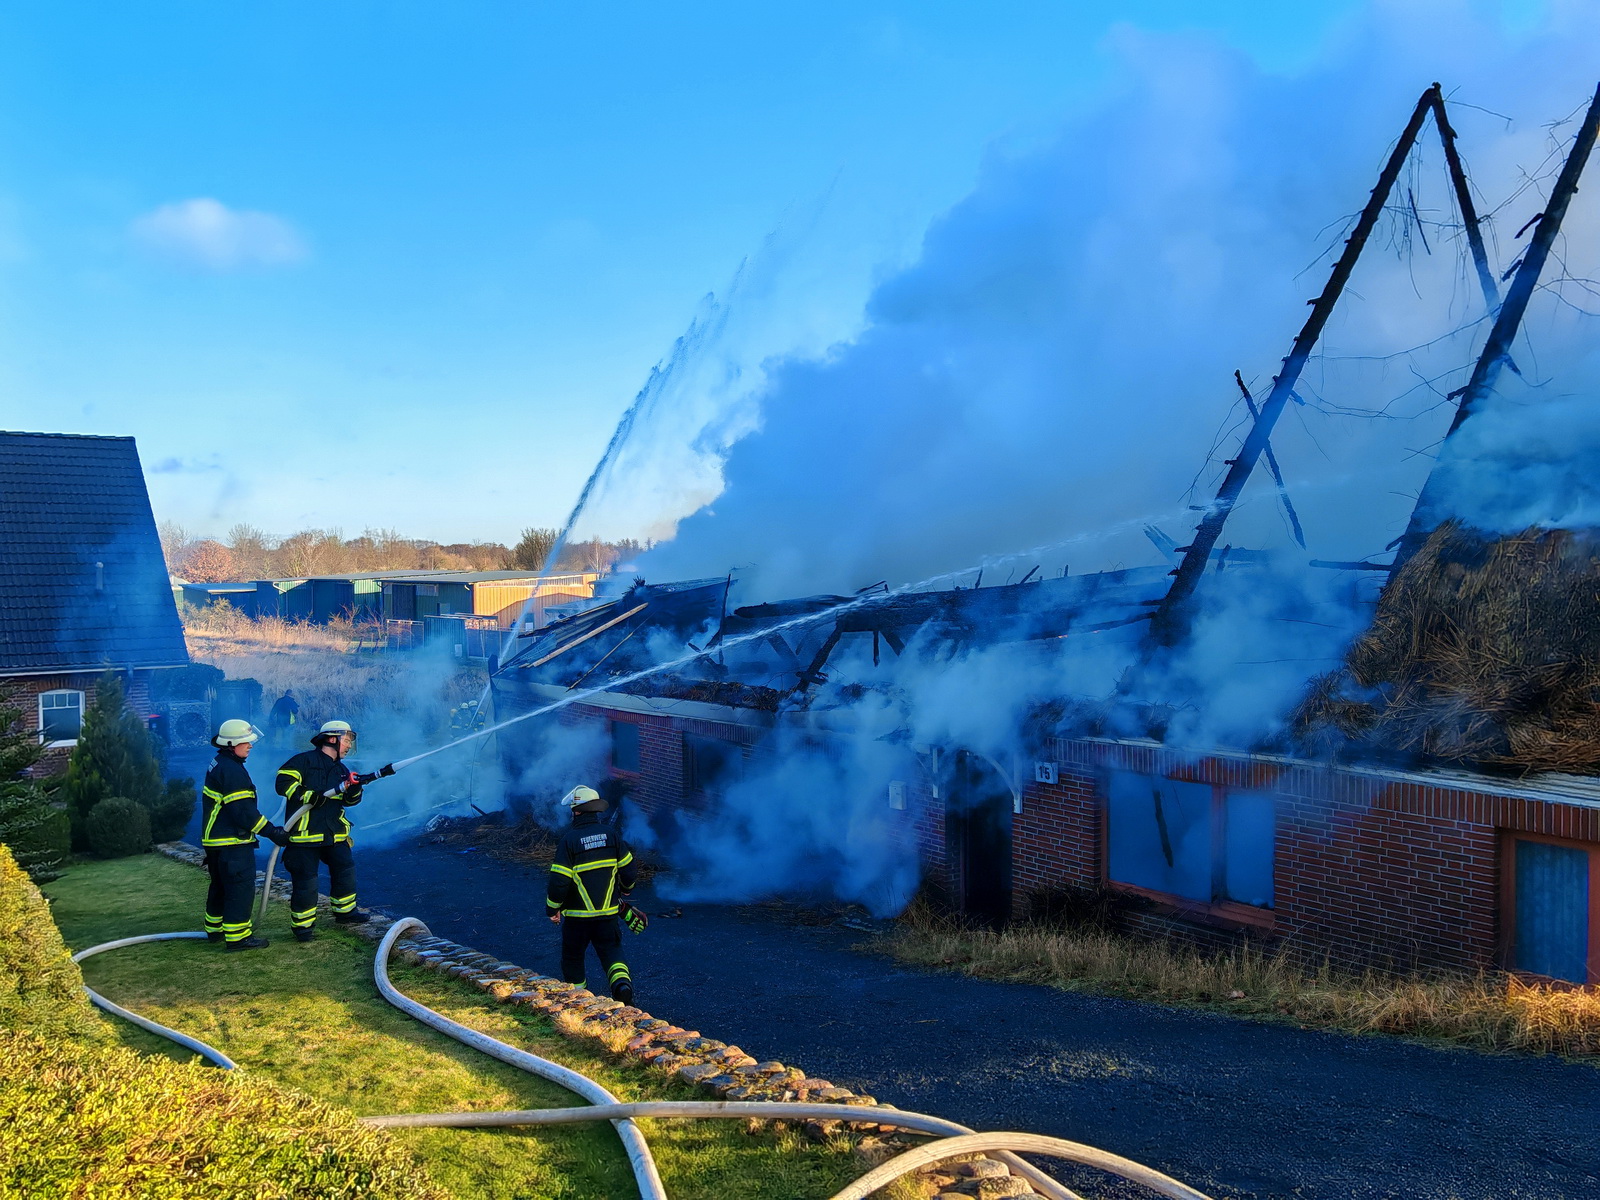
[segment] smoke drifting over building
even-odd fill
[[[665,638],[657,594],[641,588],[592,618],[607,634],[553,628],[501,670],[497,700],[514,712],[554,704],[639,727],[648,747],[665,715],[677,748],[655,750],[683,778],[649,815],[656,841],[687,865],[685,895],[731,899],[812,888],[893,912],[925,867],[1010,840],[1032,762],[1090,753],[1083,744],[1160,745],[1219,790],[1231,776],[1200,764],[1219,753],[1305,755],[1290,725],[1314,678],[1332,676],[1374,613],[1385,554],[1406,526],[1495,314],[1473,263],[1439,140],[1430,132],[1404,160],[1366,249],[1270,441],[1276,458],[1250,478],[1176,639],[1152,650],[1148,619],[1265,394],[1421,89],[1441,78],[1499,287],[1511,278],[1595,88],[1582,50],[1600,31],[1600,14],[1562,5],[1518,40],[1467,5],[1377,5],[1326,58],[1292,77],[1266,76],[1241,57],[1202,40],[1124,34],[1119,77],[1098,109],[1073,119],[1048,146],[988,162],[975,192],[929,229],[920,257],[876,286],[857,335],[822,352],[766,358],[733,409],[640,411],[629,434],[634,461],[649,461],[656,432],[673,429],[668,460],[689,445],[721,490],[699,509],[642,507],[676,534],[641,561],[650,580],[699,579],[703,611]],[[1579,197],[1511,352],[1512,367],[1457,433],[1433,486],[1440,509],[1489,535],[1592,523],[1596,417],[1590,303],[1600,210]],[[1237,845],[1238,878],[1217,866],[1211,905],[1270,908],[1273,806],[1229,800],[1213,819],[1156,784],[1148,876],[1178,887],[1189,844]],[[731,378],[749,344],[703,324],[666,372]],[[607,505],[630,498],[626,475],[611,475]],[[696,746],[695,737],[717,737],[737,753]]]

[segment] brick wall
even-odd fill
[[[1600,843],[1600,806],[1499,792],[1491,780],[1418,780],[1393,773],[1238,756],[1198,756],[1152,745],[1056,739],[1057,784],[1026,784],[1021,812],[1012,817],[1013,911],[1025,912],[1031,893],[1063,887],[1096,889],[1108,883],[1104,840],[1105,780],[1114,769],[1272,795],[1275,810],[1274,905],[1271,910],[1137,896],[1125,918],[1132,930],[1217,947],[1253,937],[1352,967],[1472,969],[1495,966],[1500,930],[1500,847],[1507,830]],[[747,726],[572,706],[563,721],[631,721],[640,729],[640,771],[610,773],[632,784],[634,802],[651,814],[698,807],[684,792],[684,734],[717,737],[750,750],[765,731]],[[957,868],[946,845],[944,805],[921,766],[908,770],[905,810],[893,812],[892,829],[917,846],[928,881],[951,891]]]
[[[84,693],[84,712],[94,703],[99,672],[81,672],[54,675],[9,677],[0,680],[0,695],[4,696],[7,706],[21,710],[21,725],[36,734],[40,728],[38,698],[43,693],[60,689],[78,690]],[[61,774],[65,771],[71,751],[70,747],[48,749],[29,774],[39,778]],[[135,709],[143,714],[148,706],[147,686],[144,691],[146,709]]]
[[[1059,741],[1055,752],[1071,769],[1075,794],[1087,783],[1097,789],[1107,770],[1118,769],[1270,793],[1276,800],[1275,905],[1266,924],[1251,926],[1205,915],[1146,912],[1134,922],[1153,933],[1179,931],[1197,941],[1225,941],[1243,931],[1267,935],[1313,956],[1356,967],[1473,969],[1495,966],[1500,931],[1500,846],[1504,830],[1600,842],[1600,809],[1575,801],[1497,793],[1488,779],[1469,787],[1396,778],[1381,772],[1236,757],[1195,757],[1158,747]],[[1017,839],[1020,888],[1022,863],[1028,863],[1028,879],[1073,884],[1104,879],[1103,866],[1085,869],[1100,840],[1100,805],[1079,800],[1074,809],[1046,797],[1043,804],[1052,814],[1029,822],[1029,833]]]

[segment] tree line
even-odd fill
[[[206,583],[332,575],[391,570],[543,571],[560,537],[556,529],[537,527],[525,529],[515,547],[493,542],[440,543],[426,539],[409,538],[392,529],[367,529],[358,537],[345,538],[339,529],[305,529],[286,537],[275,536],[248,524],[236,524],[222,539],[195,534],[176,522],[163,522],[159,530],[168,573],[184,581]],[[649,548],[633,538],[611,542],[596,538],[564,545],[552,570],[603,572]]]

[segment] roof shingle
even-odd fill
[[[0,431],[0,673],[186,664],[188,657],[134,440],[130,438]]]

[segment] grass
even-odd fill
[[[281,903],[267,918],[270,949],[236,956],[202,942],[160,943],[123,949],[85,962],[89,985],[139,1013],[208,1041],[235,1059],[243,1069],[364,1114],[569,1106],[570,1093],[488,1058],[418,1024],[381,1000],[372,984],[372,945],[337,929],[319,930],[318,941],[303,946],[292,942]],[[455,1196],[589,1200],[636,1195],[625,1157],[610,1125],[543,1130],[432,1130],[394,1131],[425,1160],[437,1181]],[[651,1122],[646,1130],[669,1193],[677,1200],[733,1195],[774,1199],[830,1195],[862,1170],[844,1138],[815,1147],[791,1134],[751,1136],[739,1122]],[[69,947],[78,948],[124,935],[195,928],[206,885],[203,873],[156,856],[79,865],[44,889]],[[589,1075],[623,1099],[700,1098],[688,1088],[565,1039],[541,1016],[505,1006],[432,973],[395,964],[391,976],[400,990],[453,1019]],[[117,1021],[120,1039],[142,1052],[187,1057],[178,1047]]]
[[[1096,928],[1040,923],[1014,925],[1001,932],[972,929],[919,903],[911,908],[881,948],[906,963],[958,970],[974,976],[1043,984],[1069,990],[1212,1008],[1230,1013],[1361,1034],[1377,1033],[1415,1037],[1480,1049],[1586,1056],[1600,1055],[1600,995],[1592,990],[1526,983],[1508,975],[1415,975],[1399,977],[1309,967],[1290,956],[1249,947],[1210,956],[1175,943],[1136,939]]]

